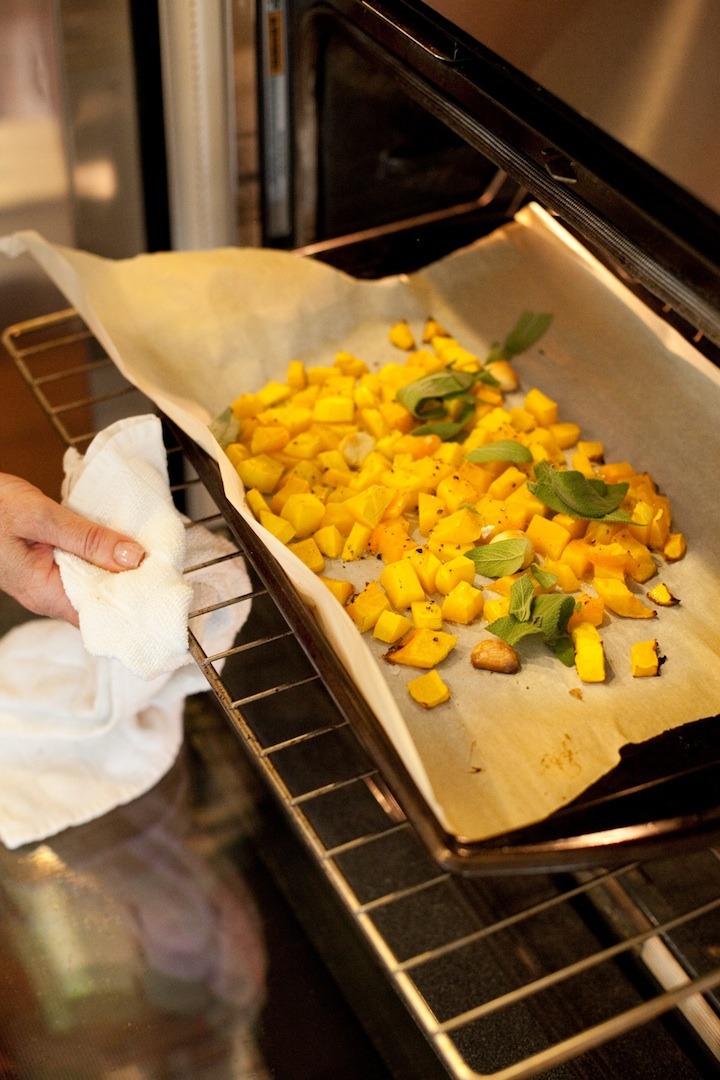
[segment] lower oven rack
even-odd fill
[[[252,613],[233,647],[221,656],[207,654],[191,627],[202,611],[191,612],[190,649],[289,829],[344,920],[372,960],[372,968],[427,1054],[420,1072],[393,1043],[391,1031],[339,962],[336,976],[399,1077],[516,1080],[530,1076],[603,1077],[625,1074],[691,1077],[718,1075],[720,1052],[720,854],[712,848],[605,869],[472,879],[440,867],[404,816],[313,661],[312,643],[301,642],[276,604],[256,553],[238,544],[254,580]],[[98,430],[117,418],[153,410],[149,402],[125,381],[74,311],[68,310],[13,326],[2,337],[7,349],[64,443],[82,450]],[[168,436],[171,481],[187,517],[224,530],[226,526],[187,456]],[[303,883],[289,896],[322,953],[323,932],[303,910]],[[661,1071],[645,1071],[650,1059],[662,1062]],[[227,597],[229,605],[248,597]]]

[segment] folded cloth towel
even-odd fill
[[[57,550],[55,554],[65,591],[78,614],[84,646],[92,655],[119,659],[127,668],[148,680],[187,663],[187,622],[193,587],[183,578],[186,540],[184,523],[172,501],[160,420],[152,414],[118,421],[95,437],[84,456],[71,448],[65,453],[63,501],[74,511],[136,539],[147,552],[142,564],[135,570],[115,573],[96,567],[74,555]]]
[[[229,540],[199,525],[188,526],[162,493],[170,490],[158,455],[147,470],[141,465],[147,450],[159,437],[159,426],[153,423],[154,437],[141,436],[141,424],[122,425],[120,432],[111,432],[104,444],[133,450],[131,469],[123,457],[105,478],[112,491],[123,488],[123,502],[132,500],[133,487],[138,488],[137,504],[149,507],[164,527],[137,528],[111,515],[107,522],[138,538],[147,549],[152,573],[142,575],[148,595],[140,596],[135,588],[116,593],[105,580],[139,576],[143,566],[117,575],[89,568],[99,593],[89,600],[81,566],[69,571],[81,612],[81,630],[57,620],[36,619],[11,630],[0,642],[0,839],[9,848],[46,838],[67,827],[87,822],[141,795],[158,782],[174,762],[182,741],[183,702],[187,695],[207,689],[207,682],[187,648],[188,612],[204,611],[191,619],[192,630],[208,657],[224,653],[232,644],[250,611],[250,582],[243,559]],[[107,596],[100,647],[92,640]],[[173,548],[171,561],[160,550],[161,530]],[[153,650],[152,665],[136,663],[145,648]],[[162,638],[150,622],[156,613],[163,630]],[[136,597],[140,606],[136,620],[132,612]],[[80,484],[87,473],[86,467],[78,472]],[[71,468],[82,464],[71,454]],[[127,442],[117,436],[132,432]],[[161,610],[166,601],[171,614]],[[239,597],[239,603],[221,603]],[[221,671],[222,659],[213,663]]]

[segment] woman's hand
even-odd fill
[[[145,553],[137,541],[83,518],[49,498],[32,485],[18,477],[0,473],[0,588],[36,614],[63,619],[77,626],[78,616],[65,594],[53,555],[54,547],[76,555],[95,565],[114,572],[135,568],[142,562]]]

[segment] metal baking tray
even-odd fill
[[[670,848],[703,848],[720,836],[720,716],[697,721],[636,746],[624,747],[619,765],[571,803],[539,823],[480,841],[469,841],[444,830],[422,796],[376,716],[358,692],[354,682],[332,646],[308,612],[288,578],[226,498],[216,463],[179,429],[173,429],[182,448],[313,663],[342,714],[348,719],[410,822],[440,865],[451,871],[472,874],[608,866],[635,859],[668,854]]]
[[[609,867],[635,860],[702,848],[715,842],[720,834],[720,716],[704,718],[639,745],[625,747],[618,766],[569,804],[538,823],[477,842],[447,832],[428,805],[378,719],[358,691],[351,676],[281,568],[225,496],[217,464],[180,429],[166,421],[184,453],[317,672],[341,717],[349,723],[379,772],[389,793],[435,860],[446,871],[472,875]],[[6,331],[3,342],[63,440],[82,449],[88,434],[73,435],[67,431],[68,417],[85,403],[64,393],[59,405],[52,399],[60,380],[67,380],[67,366],[39,374],[34,363],[44,352],[46,334],[81,322],[72,310]],[[94,409],[103,408],[103,422],[111,420],[115,401],[124,413],[126,393],[138,393],[126,382],[86,328],[59,337],[70,349],[83,342],[91,349]],[[228,697],[209,663],[203,667],[221,703]],[[23,349],[16,343],[21,334]],[[144,398],[144,408],[153,408]]]

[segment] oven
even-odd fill
[[[451,845],[428,817],[402,765],[339,674],[335,655],[308,625],[307,612],[262,546],[228,505],[212,463],[170,423],[191,482],[184,508],[195,506],[193,490],[210,499],[253,571],[253,614],[219,679],[197,639],[191,648],[260,782],[262,822],[257,850],[393,1076],[405,1080],[547,1077],[716,1076],[720,1057],[720,859],[718,850],[716,717],[658,746],[649,760],[633,754],[615,778],[573,816],[487,849]],[[247,4],[229,5],[245,34],[251,21],[257,36],[257,148],[261,243],[320,259],[363,279],[416,270],[491,232],[531,201],[542,205],[655,311],[715,363],[720,342],[720,188],[715,183],[712,112],[720,101],[712,63],[697,63],[720,34],[710,3],[542,5],[521,0],[411,3],[405,0],[259,0],[249,22]],[[63,378],[101,369],[119,384],[101,395],[129,412],[138,406],[91,333],[70,311],[9,329],[4,343],[66,444],[87,436],[73,427],[74,394],[62,395]],[[639,842],[588,854],[608,825],[630,825]],[[612,29],[613,56],[598,49],[598,26]],[[580,838],[582,855],[569,857],[558,838]],[[660,820],[668,826],[659,840],[650,826]],[[237,184],[242,162],[223,181]]]

